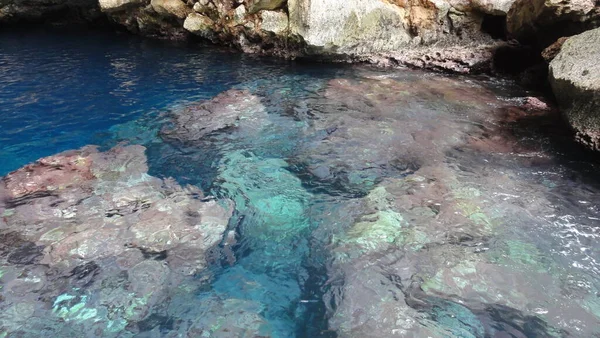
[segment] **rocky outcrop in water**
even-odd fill
[[[10,2],[0,5],[0,23],[22,20],[41,20],[65,10],[81,14],[84,19],[91,16],[83,13],[101,11],[115,24],[139,35],[181,40],[195,36],[214,43],[232,46],[249,53],[276,55],[291,58],[299,57],[335,61],[359,62],[363,61],[383,65],[402,65],[464,73],[486,71],[497,65],[500,71],[506,71],[499,63],[491,64],[497,49],[506,50],[506,34],[534,47],[534,54],[546,47],[560,37],[572,35],[599,26],[600,11],[594,0],[571,0],[567,1],[531,0],[335,0],[319,1],[297,0],[207,0],[193,1],[171,0],[100,0],[96,3],[61,0],[49,0],[37,2]],[[510,58],[506,62],[520,64],[542,61],[537,54],[526,59],[518,53],[501,54],[498,58]]]
[[[2,332],[26,336],[43,332],[58,336],[82,336],[91,329],[96,335],[114,336],[125,330],[133,334],[142,331],[146,321],[151,321],[154,311],[162,306],[164,301],[206,268],[209,251],[221,241],[232,212],[232,204],[205,198],[200,190],[191,186],[183,187],[171,180],[149,176],[143,146],[125,146],[101,152],[91,147],[47,157],[7,175],[0,183],[0,278],[2,282],[0,325]]]
[[[500,335],[557,337],[570,335],[585,337],[595,335],[600,322],[595,286],[587,288],[592,279],[561,265],[541,252],[538,243],[523,234],[539,234],[548,217],[554,221],[558,212],[545,194],[551,194],[552,184],[531,182],[514,169],[514,161],[522,161],[536,173],[549,159],[542,149],[549,145],[536,139],[530,147],[503,130],[518,129],[515,122],[554,114],[547,104],[533,97],[510,102],[480,83],[449,78],[366,71],[354,78],[340,78],[299,88],[269,83],[266,89],[249,85],[250,90],[231,90],[206,101],[172,111],[173,125],[163,131],[163,139],[183,147],[183,159],[198,147],[217,146],[221,154],[215,186],[225,195],[234,198],[244,218],[238,230],[257,249],[238,260],[219,282],[237,280],[256,282],[240,293],[262,302],[293,307],[300,296],[299,285],[260,268],[266,256],[279,273],[305,275],[300,256],[308,250],[300,233],[312,231],[311,241],[320,242],[313,253],[327,251],[324,303],[328,311],[328,328],[342,337],[476,337]],[[287,319],[283,311],[266,311],[266,321]],[[257,296],[278,284],[283,296]],[[337,202],[320,205],[330,199]]]
[[[555,94],[564,111],[565,116],[570,125],[574,128],[578,141],[595,150],[600,150],[600,66],[597,62],[600,58],[600,27],[572,37],[566,40],[562,46],[560,51],[550,64],[550,81]]]

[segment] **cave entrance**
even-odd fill
[[[494,39],[499,39],[506,40],[507,38],[506,19],[506,15],[497,15],[485,14],[481,26],[481,31],[489,35]]]

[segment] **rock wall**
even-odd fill
[[[309,0],[189,0],[101,0],[97,3],[71,0],[44,0],[28,2],[4,0],[8,3],[0,3],[0,24],[29,18],[41,19],[54,7],[77,8],[85,4],[86,9],[99,10],[114,23],[136,34],[169,39],[187,39],[195,36],[220,44],[229,45],[250,53],[277,55],[291,58],[306,57],[338,61],[366,61],[388,65],[402,64],[435,69],[468,72],[489,68],[492,51],[500,43],[482,31],[487,16],[505,16],[513,0],[492,1],[488,0],[344,0],[313,1]],[[52,6],[48,6],[43,1],[52,2]]]
[[[600,27],[567,39],[562,46],[560,51],[550,64],[550,81],[556,97],[564,111],[565,116],[570,125],[574,128],[577,140],[595,150],[600,150],[600,66],[597,62],[600,58]]]
[[[0,0],[0,25],[22,21],[41,21],[51,18],[94,20],[101,16],[116,25],[136,34],[153,37],[182,40],[195,38],[233,47],[248,53],[294,58],[306,58],[329,61],[354,62],[368,62],[385,66],[407,65],[414,67],[462,73],[492,72],[518,74],[524,85],[544,89],[549,89],[547,78],[549,61],[559,52],[562,42],[568,37],[600,26],[600,4],[595,0],[320,0],[97,0]],[[562,93],[557,93],[563,104]]]

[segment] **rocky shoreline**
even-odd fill
[[[116,27],[142,36],[174,40],[199,40],[232,47],[247,53],[278,56],[290,59],[306,59],[333,62],[365,62],[382,66],[406,66],[455,73],[487,73],[516,76],[524,86],[540,90],[553,90],[579,140],[594,150],[598,150],[600,125],[596,104],[577,105],[575,95],[563,95],[564,84],[554,65],[549,73],[549,64],[569,37],[600,26],[600,7],[596,0],[572,0],[559,2],[547,0],[331,0],[314,2],[303,0],[121,0],[84,1],[80,0],[9,0],[0,4],[0,26],[36,22],[88,22],[92,27],[103,26]],[[593,43],[593,34],[589,33],[568,43],[570,50],[558,58],[564,63],[576,64],[583,75],[570,77],[574,88],[586,86],[586,96],[597,97],[599,89],[578,83],[585,75],[587,82],[600,82],[600,70],[583,59],[590,54],[598,55],[599,49]],[[590,46],[586,52],[578,50],[577,45]]]

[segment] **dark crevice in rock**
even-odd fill
[[[495,15],[485,14],[483,18],[481,26],[481,31],[487,34],[493,38],[493,39],[497,39],[506,40],[507,36],[506,23],[506,15]]]

